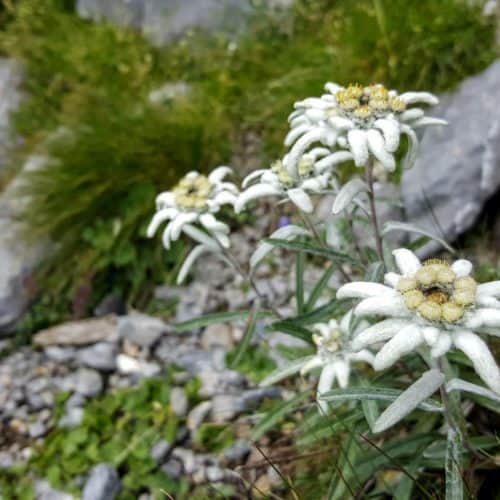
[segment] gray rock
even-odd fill
[[[216,395],[212,400],[212,420],[217,423],[222,423],[231,420],[244,411],[245,411],[245,406],[241,397],[234,395],[228,395],[222,394],[220,395]]]
[[[201,386],[198,394],[203,397],[211,397],[217,394],[229,393],[239,391],[246,381],[245,377],[240,373],[233,370],[227,370],[219,371],[212,370],[208,371],[203,371],[198,375],[201,382]]]
[[[116,363],[115,358],[117,354],[117,347],[111,343],[101,342],[80,350],[77,355],[79,363],[88,367],[103,371],[113,371],[116,367]]]
[[[107,19],[119,25],[136,27],[156,45],[163,45],[172,40],[177,38],[187,30],[195,28],[207,30],[217,30],[222,29],[231,32],[243,25],[246,13],[249,9],[249,0],[192,0],[188,2],[181,0],[77,0],[77,10],[82,17],[97,19]]]
[[[133,375],[141,377],[151,377],[157,375],[161,372],[161,368],[157,363],[149,362],[123,354],[119,354],[116,359],[117,368],[120,373],[126,375]]]
[[[86,400],[86,397],[81,394],[77,393],[73,393],[67,400],[65,403],[65,408],[68,409],[77,407],[81,407],[85,404]]]
[[[247,441],[241,440],[237,440],[231,447],[224,450],[223,454],[226,461],[233,465],[239,465],[245,462],[252,450],[250,446]]]
[[[118,325],[118,330],[120,338],[128,340],[137,345],[144,347],[150,347],[158,340],[163,333],[169,331],[169,327],[164,322],[157,318],[142,314],[136,313],[135,313],[119,318]]]
[[[47,481],[37,480],[35,483],[35,494],[36,500],[74,500],[73,496],[69,494],[53,489]]]
[[[16,324],[26,309],[33,296],[33,291],[30,285],[30,277],[34,268],[40,260],[45,252],[45,241],[32,245],[26,245],[22,237],[19,222],[20,213],[26,202],[26,197],[21,195],[19,190],[23,183],[23,173],[40,167],[45,161],[45,157],[32,157],[25,165],[21,173],[11,181],[0,197],[0,233],[2,237],[0,243],[0,290],[0,334],[9,334],[13,332]],[[0,106],[0,123],[1,119],[1,104]]]
[[[45,435],[48,431],[48,426],[43,422],[39,420],[37,420],[37,421],[29,425],[28,430],[29,436],[34,439],[40,438],[41,437]]]
[[[113,500],[118,494],[121,488],[121,483],[117,471],[112,465],[103,463],[96,466],[92,469],[83,489],[82,500]]]
[[[242,393],[242,398],[245,409],[250,409],[256,406],[265,399],[277,399],[281,397],[281,390],[277,387],[265,387],[261,388],[251,389]]]
[[[49,346],[44,351],[47,357],[52,360],[58,362],[63,363],[67,363],[71,361],[75,358],[77,352],[75,348],[71,347]]]
[[[173,448],[172,444],[165,440],[161,440],[154,444],[151,449],[150,454],[151,458],[160,464],[163,463],[172,450]]]
[[[59,428],[71,428],[76,427],[80,425],[83,419],[84,415],[84,409],[80,407],[70,407],[66,409],[66,413],[61,418],[58,423]]]
[[[36,345],[46,346],[59,345],[73,345],[75,346],[92,344],[104,340],[112,338],[116,333],[116,318],[112,317],[90,319],[65,323],[39,332],[35,335],[33,340]]]
[[[192,474],[199,466],[199,462],[193,451],[187,448],[175,448],[172,453],[172,457],[178,459],[182,464],[183,469],[186,474]]]
[[[204,401],[195,406],[189,413],[187,419],[186,425],[189,430],[193,432],[196,431],[207,417],[212,409],[212,401]]]
[[[481,73],[465,80],[453,94],[442,96],[440,105],[432,110],[432,115],[446,119],[450,124],[446,127],[438,127],[426,130],[420,148],[420,156],[414,168],[405,172],[402,183],[402,190],[405,208],[409,221],[451,242],[474,224],[486,200],[500,188],[500,113],[497,104],[500,98],[500,60]],[[431,253],[439,248],[439,244],[431,241],[423,250],[423,254]]]
[[[15,463],[15,459],[14,458],[11,454],[6,451],[0,451],[0,470],[10,469]]]
[[[173,387],[170,394],[170,405],[174,414],[179,417],[185,416],[188,410],[188,403],[189,405],[188,399],[183,388],[177,387]]]
[[[226,350],[230,350],[234,345],[232,333],[232,327],[228,324],[221,323],[211,325],[205,328],[201,336],[200,343],[203,348],[209,350],[217,346],[222,347]]]
[[[183,466],[181,461],[174,458],[170,458],[166,463],[161,466],[161,470],[169,477],[174,480],[176,480],[180,478],[182,474],[183,470]]]
[[[74,388],[75,392],[87,397],[98,396],[96,395],[100,394],[103,388],[103,381],[101,375],[97,371],[85,368],[81,368],[73,375],[72,384]]]

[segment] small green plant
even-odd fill
[[[162,439],[174,442],[179,421],[169,410],[169,393],[170,381],[168,377],[148,380],[133,388],[120,390],[92,402],[86,407],[84,418],[80,426],[70,429],[57,429],[48,436],[42,446],[36,450],[25,471],[29,471],[47,478],[53,486],[76,494],[79,490],[76,479],[90,470],[93,465],[104,462],[113,464],[121,471],[123,488],[119,499],[135,499],[140,492],[149,491],[158,499],[163,498],[162,489],[174,495],[181,495],[187,486],[182,482],[174,482],[158,470],[158,466],[150,456],[150,451],[153,444]]]

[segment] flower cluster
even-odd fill
[[[362,298],[353,313],[361,317],[383,317],[387,318],[369,327],[353,339],[353,346],[358,349],[385,341],[375,357],[374,367],[379,370],[390,367],[401,357],[414,351],[422,345],[428,345],[432,359],[445,355],[453,346],[462,351],[471,361],[477,373],[492,390],[500,394],[500,370],[486,344],[477,334],[500,335],[500,281],[478,284],[470,275],[473,266],[468,260],[458,260],[451,264],[437,260],[432,260],[422,263],[414,253],[406,249],[398,249],[393,252],[400,273],[387,273],[385,279],[386,285],[369,282],[354,282],[343,285],[338,291],[337,298]]]
[[[340,388],[347,388],[349,381],[351,361],[362,361],[373,365],[374,355],[368,349],[362,349],[356,352],[352,351],[349,341],[349,332],[352,315],[351,310],[339,321],[332,319],[327,323],[320,323],[313,325],[313,340],[317,348],[317,354],[301,367],[301,373],[305,374],[318,367],[322,369],[317,388],[318,402],[321,410],[326,414],[327,408],[326,403],[320,399],[321,395],[329,391],[336,380]],[[358,333],[366,326],[361,322],[352,334]]]
[[[172,241],[177,240],[183,231],[194,239],[203,244],[206,240],[200,241],[199,232],[193,229],[193,224],[198,223],[224,247],[230,246],[228,237],[229,227],[216,219],[214,215],[226,204],[235,204],[239,191],[234,183],[224,182],[224,178],[232,172],[230,168],[222,166],[217,168],[207,177],[194,171],[187,173],[172,190],[161,193],[156,200],[157,212],[154,216],[148,228],[147,235],[152,238],[162,223],[169,221],[163,233],[163,245],[169,250]]]
[[[396,166],[394,154],[399,148],[401,135],[407,135],[411,143],[411,155],[409,162],[413,161],[414,147],[419,143],[414,129],[429,125],[438,125],[447,123],[442,120],[425,116],[424,110],[413,105],[420,103],[434,106],[439,100],[432,94],[425,92],[409,92],[400,94],[379,84],[364,87],[358,84],[352,84],[347,87],[343,87],[334,83],[328,83],[325,87],[327,93],[318,98],[308,98],[295,104],[296,109],[289,117],[291,129],[284,143],[291,147],[285,167],[294,172],[298,161],[311,145],[318,142],[332,150],[347,149],[352,153],[356,166],[365,166],[370,159],[377,160],[387,171],[393,171]]]

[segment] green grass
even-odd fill
[[[83,307],[87,312],[105,293],[118,291],[138,308],[148,303],[153,285],[169,279],[184,249],[177,247],[167,256],[157,241],[146,240],[143,232],[152,213],[155,194],[171,186],[179,176],[191,169],[205,170],[230,161],[232,152],[240,151],[249,131],[258,135],[263,141],[262,161],[264,165],[283,152],[282,141],[287,129],[286,119],[294,100],[321,93],[325,81],[380,81],[401,90],[416,89],[439,91],[451,88],[468,75],[481,70],[494,59],[494,25],[481,16],[481,7],[457,0],[408,2],[404,0],[297,0],[289,17],[271,17],[257,9],[244,35],[232,42],[218,34],[207,39],[194,34],[165,49],[154,49],[136,33],[104,23],[98,24],[81,20],[73,13],[71,0],[23,0],[5,3],[0,18],[4,28],[0,36],[0,52],[25,64],[24,101],[15,118],[15,129],[25,140],[12,159],[13,170],[18,169],[27,153],[48,154],[53,160],[42,170],[30,175],[27,190],[32,198],[24,216],[30,237],[49,236],[56,244],[53,252],[40,269],[37,284],[54,304],[81,302],[82,289],[88,290]],[[157,105],[148,104],[147,94],[167,81],[185,81],[192,87],[187,97]]]

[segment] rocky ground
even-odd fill
[[[157,318],[133,311],[123,315],[109,314],[103,317],[67,323],[42,331],[35,335],[32,346],[26,346],[7,354],[13,347],[8,339],[1,342],[3,356],[0,362],[0,469],[7,469],[28,461],[36,447],[43,445],[45,436],[57,427],[73,428],[81,423],[87,403],[115,390],[134,386],[146,378],[159,377],[174,365],[177,370],[170,396],[170,410],[185,424],[178,432],[175,442],[160,440],[152,446],[150,452],[161,470],[173,479],[188,478],[193,485],[222,482],[241,483],[241,475],[236,466],[244,466],[247,484],[255,483],[259,490],[266,491],[279,480],[275,471],[267,465],[262,455],[248,440],[250,429],[247,413],[258,408],[263,401],[294,397],[294,392],[272,388],[260,388],[243,374],[227,366],[226,355],[241,341],[245,323],[219,324],[179,333],[172,324]],[[254,298],[253,291],[244,291],[232,271],[225,269],[217,260],[199,267],[199,280],[186,287],[159,287],[155,294],[157,300],[179,298],[174,322],[184,321],[205,313],[229,308],[242,309],[249,306]],[[230,447],[217,454],[198,453],[190,440],[204,422],[222,423],[233,422],[239,438]],[[290,313],[290,280],[294,279],[290,263],[283,259],[271,278],[269,268],[264,264],[257,276],[257,285],[268,294],[284,313]],[[120,475],[112,465],[103,463],[90,470],[82,486],[83,498],[87,500],[112,499],[120,489]],[[254,341],[267,344],[270,358],[277,364],[285,362],[278,350],[277,345],[300,346],[301,342],[278,333],[263,334],[264,325],[258,325]],[[72,498],[65,493],[53,490],[45,479],[41,476],[35,484],[38,499],[59,499]],[[191,406],[185,390],[186,384],[194,378],[200,381],[199,402]],[[56,414],[58,397],[62,392],[66,395],[62,417]],[[314,280],[314,268],[307,280]],[[236,249],[248,248],[237,244]]]

